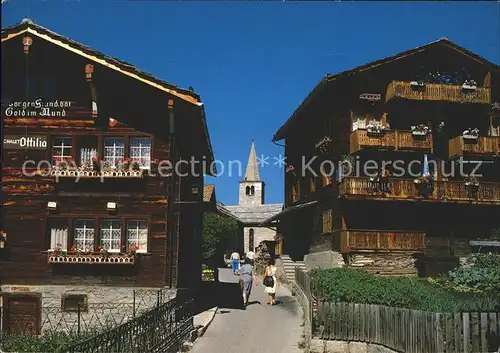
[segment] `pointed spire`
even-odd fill
[[[249,157],[248,161],[244,180],[247,181],[260,181],[260,179],[257,160],[255,146],[253,138]]]

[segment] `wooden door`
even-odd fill
[[[41,293],[6,293],[3,297],[3,328],[4,332],[17,333],[21,333],[27,335],[41,335]]]

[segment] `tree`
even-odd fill
[[[203,262],[211,267],[217,267],[223,260],[224,251],[232,238],[237,236],[239,231],[239,226],[237,221],[233,218],[215,213],[205,213],[203,221],[203,235],[202,252]]]

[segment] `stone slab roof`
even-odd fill
[[[225,206],[225,208],[238,218],[245,224],[249,224],[260,223],[278,213],[282,211],[284,204],[278,203],[276,204],[268,204],[253,206],[246,205],[244,206]]]

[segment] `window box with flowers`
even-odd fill
[[[462,88],[462,90],[463,94],[467,94],[476,93],[477,91],[477,83],[473,80],[467,80],[463,83]]]
[[[133,246],[128,249],[123,248],[121,252],[112,252],[98,245],[97,252],[91,251],[84,251],[79,249],[78,250],[74,244],[69,252],[56,250],[54,251],[49,251],[48,262],[54,264],[124,264],[122,265],[133,264],[136,262],[136,257],[137,247]]]
[[[369,136],[378,137],[383,136],[385,129],[382,125],[378,124],[369,124],[366,126],[367,132],[367,133]]]
[[[143,176],[143,172],[138,162],[129,159],[119,160],[113,165],[108,161],[104,160],[97,160],[97,158],[93,158],[92,162],[84,163],[79,166],[72,162],[71,156],[67,161],[57,163],[53,168],[50,175],[61,177],[131,177],[135,178]]]
[[[462,134],[463,139],[470,141],[477,141],[479,138],[479,129],[475,128],[469,128],[465,130],[464,130]]]
[[[410,88],[416,91],[420,91],[421,92],[425,90],[425,83],[422,81],[411,81],[410,84]]]
[[[420,125],[411,126],[411,130],[412,136],[417,137],[422,136],[426,136],[429,134],[430,130],[431,129],[427,126],[423,124],[418,124]]]

